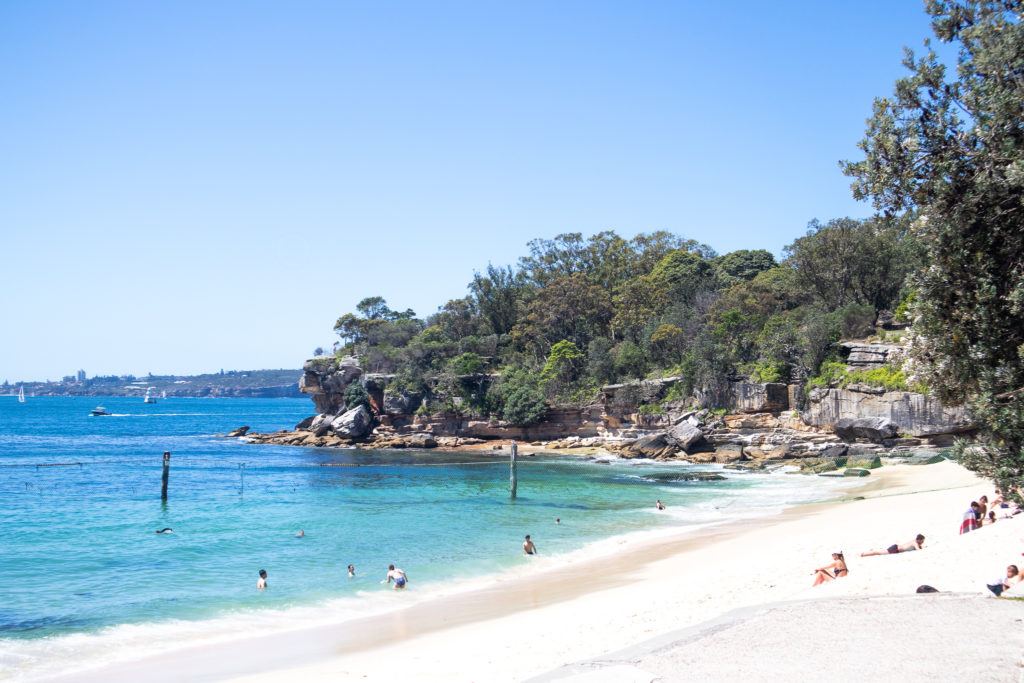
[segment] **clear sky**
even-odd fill
[[[333,322],[365,296],[383,295],[393,308],[428,315],[449,299],[464,296],[475,269],[515,263],[533,238],[612,229],[624,237],[663,229],[708,243],[720,253],[748,247],[780,252],[815,218],[870,215],[870,207],[853,202],[837,161],[855,156],[874,97],[891,93],[905,44],[916,48],[931,31],[919,0],[852,0],[789,2],[596,1],[276,2],[42,2],[0,2],[0,246],[5,284],[0,303],[0,381],[55,379],[84,367],[88,374],[195,373],[231,369],[298,367],[316,346],[334,343]]]

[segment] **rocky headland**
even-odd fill
[[[817,473],[845,468],[849,476],[860,476],[878,465],[878,456],[929,454],[951,443],[954,436],[969,434],[974,428],[962,407],[945,407],[929,396],[907,391],[887,391],[873,386],[815,387],[808,392],[803,385],[732,381],[726,409],[714,411],[696,406],[696,399],[661,401],[678,379],[672,377],[602,387],[599,401],[584,407],[551,407],[538,423],[520,427],[492,417],[458,413],[428,414],[420,407],[438,397],[427,392],[414,393],[392,389],[393,376],[364,373],[354,357],[323,356],[307,360],[299,384],[300,391],[311,396],[317,413],[300,422],[292,431],[244,434],[250,442],[315,447],[500,449],[513,440],[530,449],[571,449],[575,452],[612,453],[625,458],[679,459],[697,463],[717,462],[738,468],[758,468],[784,459]],[[850,369],[881,367],[894,348],[882,344],[844,343]],[[661,407],[657,414],[620,411],[615,396],[620,391],[637,391]],[[345,390],[356,381],[365,389],[369,404],[345,409]],[[487,383],[494,378],[481,374],[467,379]]]

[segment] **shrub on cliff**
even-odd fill
[[[370,410],[370,403],[368,394],[359,382],[353,381],[346,388],[344,394],[345,405],[348,410],[354,409],[360,405],[364,405]]]
[[[519,386],[511,391],[506,397],[502,415],[504,420],[515,426],[524,426],[536,423],[542,418],[547,409],[545,398],[537,389],[527,386]]]

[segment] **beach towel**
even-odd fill
[[[962,534],[978,529],[978,523],[975,515],[973,509],[968,509],[963,518],[959,533]]]

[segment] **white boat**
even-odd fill
[[[162,399],[166,399],[167,397],[166,390],[163,390],[161,393],[161,397]]]
[[[24,403],[26,399],[25,400],[24,387],[20,385],[19,389],[18,398],[18,402],[20,403]]]
[[[92,416],[106,416],[111,414],[102,406],[98,406],[92,410],[91,413]]]
[[[147,388],[144,398],[144,403],[151,404],[157,403],[157,399],[152,396],[152,388]]]

